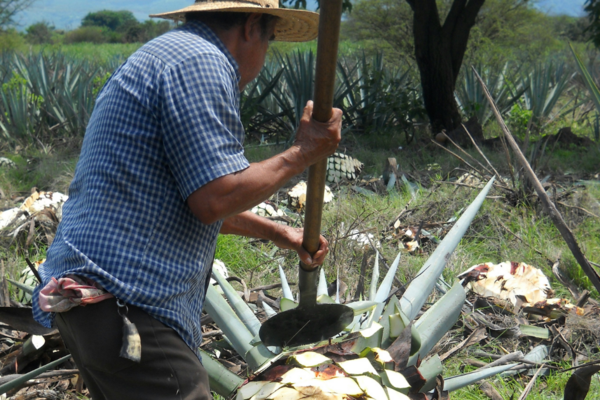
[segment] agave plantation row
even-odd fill
[[[112,59],[100,65],[84,60],[70,58],[61,53],[43,54],[2,53],[0,57],[0,135],[12,143],[23,142],[28,143],[56,138],[82,136],[94,105],[95,98],[104,83],[122,60]],[[405,133],[407,142],[413,139],[415,123],[424,122],[426,118],[423,107],[419,81],[414,68],[409,65],[390,66],[385,63],[382,55],[355,54],[341,59],[338,64],[338,76],[334,104],[344,110],[344,127],[357,132],[377,133],[393,131]],[[474,68],[481,74],[502,112],[521,127],[528,127],[535,133],[541,133],[546,126],[575,108],[587,94],[582,91],[574,67],[548,61],[528,68],[508,63],[496,69],[482,66]],[[286,142],[292,138],[307,100],[312,98],[315,58],[313,52],[298,52],[276,54],[268,61],[257,79],[245,89],[241,102],[241,115],[249,136],[259,141]],[[476,117],[483,126],[490,121],[492,114],[472,69],[464,67],[457,83],[456,98],[465,118]],[[572,113],[575,119],[590,118],[585,112]]]

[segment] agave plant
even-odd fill
[[[501,69],[487,68],[481,65],[476,67],[485,82],[497,104],[500,111],[503,114],[507,113],[526,90],[523,79],[509,79],[507,75],[510,65],[507,61]],[[455,95],[456,99],[464,114],[470,117],[476,117],[479,123],[483,126],[492,118],[493,113],[472,68],[465,68],[463,74],[463,78],[457,86]]]
[[[40,54],[15,54],[2,56],[0,74],[2,89],[0,93],[0,132],[11,141],[24,140],[32,142],[31,138],[46,135],[56,136],[59,131],[61,135],[72,136],[83,135],[95,102],[94,80],[97,75],[107,73],[103,68],[82,60],[71,59],[60,53]],[[115,66],[109,63],[109,68]]]
[[[600,90],[596,84],[594,79],[579,56],[575,51],[571,43],[570,48],[574,58],[576,62],[577,67],[590,94],[591,99],[596,107],[596,111],[600,114]],[[595,137],[597,141],[600,140],[600,124],[598,115],[597,115],[594,122],[594,127]]]
[[[456,282],[439,300],[417,319],[418,314],[440,278],[449,255],[454,251],[479,209],[493,184],[491,180],[464,213],[427,261],[401,297],[388,296],[401,259],[398,255],[379,285],[379,256],[375,261],[368,299],[347,304],[355,312],[355,319],[342,333],[328,341],[295,348],[265,348],[257,335],[261,325],[254,312],[218,272],[213,272],[225,298],[212,285],[208,290],[205,309],[224,333],[227,341],[248,364],[251,375],[250,381],[240,378],[212,359],[213,355],[203,352],[204,362],[211,377],[211,388],[224,397],[240,399],[289,399],[312,398],[345,399],[358,397],[368,399],[390,399],[425,398],[423,394],[431,390],[452,391],[513,368],[516,364],[481,370],[472,373],[445,379],[443,386],[438,378],[442,373],[442,364],[438,355],[430,353],[434,346],[458,320],[466,298],[465,290],[460,282]],[[280,301],[281,311],[297,306],[284,273],[280,267],[283,296]],[[339,302],[339,293],[333,298],[328,295],[324,273],[321,269],[317,301],[323,303]],[[264,302],[263,309],[268,316],[276,312]]]
[[[412,82],[408,68],[387,68],[383,61],[383,54],[379,53],[370,58],[363,53],[361,57],[354,59],[346,58],[338,62],[338,74],[342,90],[338,90],[338,101],[336,105],[344,109],[344,115],[349,125],[358,130],[381,131],[405,123],[412,124],[410,112],[418,112],[420,99],[417,91],[412,88]]]
[[[556,67],[550,60],[545,64],[537,64],[525,79],[527,89],[525,90],[523,99],[525,107],[532,112],[531,130],[535,133],[540,133],[546,125],[562,114],[571,101],[567,102],[563,104],[559,104],[559,100],[562,95],[571,81],[574,74],[569,70],[565,64],[560,64]]]

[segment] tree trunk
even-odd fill
[[[470,30],[475,23],[475,19],[485,0],[454,0],[445,22],[441,24],[436,0],[406,0],[413,10],[415,50],[415,54],[420,74],[425,108],[431,123],[434,132],[439,132],[443,129],[450,131],[461,125],[461,116],[454,95],[456,81],[459,73],[467,46]]]

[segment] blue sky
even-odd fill
[[[97,1],[75,0],[37,0],[31,8],[16,17],[21,29],[33,23],[44,20],[54,24],[58,29],[72,29],[78,27],[82,19],[88,12],[105,9],[118,10],[126,9],[132,11],[138,20],[145,20],[149,14],[168,11],[182,8],[193,3],[193,0],[131,0],[127,1],[107,0]],[[583,15],[583,0],[538,0],[538,7],[544,11],[555,14]],[[309,0],[309,4],[313,1]]]

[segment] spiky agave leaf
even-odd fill
[[[416,278],[410,284],[400,300],[402,310],[409,320],[413,320],[421,309],[433,289],[445,266],[449,256],[456,248],[467,230],[490,190],[495,179],[492,178],[463,214],[419,271]]]

